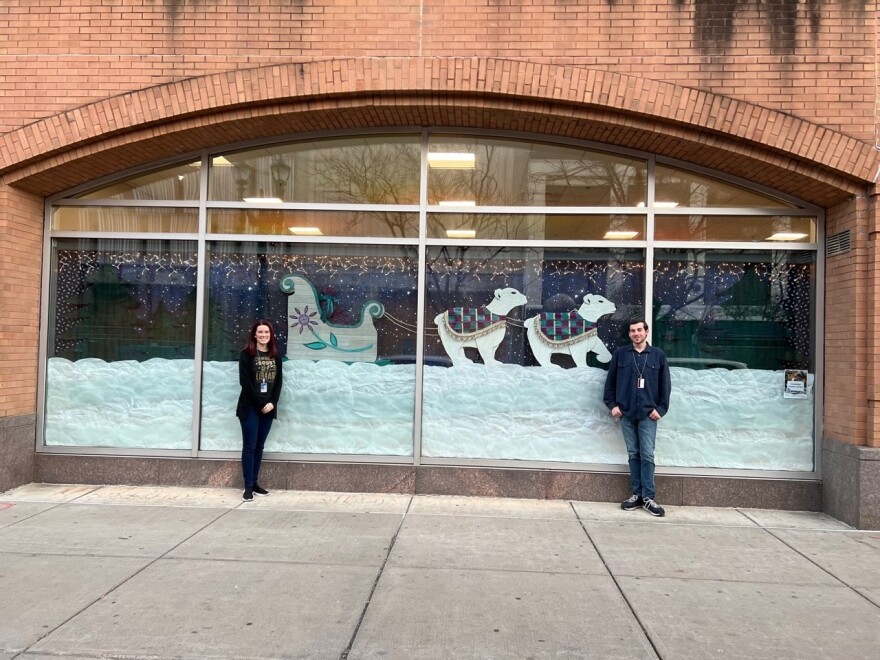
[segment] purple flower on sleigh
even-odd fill
[[[311,318],[317,315],[317,311],[309,313],[308,304],[302,312],[298,308],[294,308],[297,315],[289,317],[292,319],[291,327],[295,327],[299,326],[299,333],[301,334],[307,328],[318,325],[317,321],[316,321]]]

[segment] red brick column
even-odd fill
[[[34,467],[34,445],[39,327],[43,203],[41,199],[0,184],[0,311],[0,435],[0,492],[32,480]]]

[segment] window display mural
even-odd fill
[[[240,428],[234,413],[238,392],[238,356],[254,319],[271,319],[285,364],[283,400],[265,450],[282,456],[367,457],[408,463],[417,448],[424,463],[626,465],[626,454],[617,424],[601,401],[607,366],[612,350],[627,343],[628,322],[649,315],[651,342],[667,352],[673,379],[672,405],[658,432],[657,465],[671,468],[810,472],[814,470],[816,299],[821,210],[738,181],[697,173],[647,154],[470,134],[452,135],[427,130],[396,135],[351,135],[209,153],[163,169],[132,173],[100,188],[76,190],[47,209],[52,255],[48,268],[47,337],[41,428],[45,445],[230,455],[240,451]]]
[[[201,448],[209,450],[240,450],[240,433],[234,411],[238,393],[238,353],[245,343],[249,326],[257,317],[272,320],[285,363],[283,402],[265,451],[341,454],[411,455],[414,419],[417,276],[417,250],[397,247],[219,243],[211,245],[208,299],[206,360],[203,366]]]
[[[639,313],[644,289],[644,254],[639,250],[443,248],[428,251],[426,312],[432,322],[426,322],[425,360],[422,429],[422,447],[424,456],[466,458],[493,458],[594,463],[619,463],[627,460],[618,432],[601,399],[606,370],[602,367],[626,331],[628,317]]]
[[[53,293],[45,395],[45,440],[47,445],[93,446],[174,449],[189,449],[192,437],[193,391],[193,364],[195,329],[197,261],[194,242],[86,239],[61,239],[54,241],[52,256]]]

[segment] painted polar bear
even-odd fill
[[[436,316],[434,321],[437,326],[441,341],[454,367],[474,362],[466,356],[464,349],[470,346],[477,349],[484,363],[488,366],[503,364],[495,358],[495,354],[505,335],[507,314],[514,308],[526,304],[527,298],[513,287],[495,290],[493,300],[487,305],[479,307],[461,307],[453,308]]]
[[[616,305],[602,296],[589,294],[583,297],[584,302],[577,311],[557,313],[543,312],[525,322],[530,347],[536,359],[541,366],[557,366],[550,361],[554,353],[570,355],[577,367],[587,367],[587,354],[594,351],[599,362],[606,363],[611,360],[611,354],[598,336],[597,325],[598,318],[616,311]]]

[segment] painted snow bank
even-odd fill
[[[422,454],[433,457],[506,459],[613,464],[627,463],[619,427],[601,401],[605,370],[590,367],[573,369],[531,367],[467,365],[458,368],[424,367]],[[783,371],[746,370],[694,370],[672,367],[673,391],[671,409],[658,430],[657,463],[666,466],[808,471],[813,469],[813,409],[811,376],[808,399],[783,399]],[[48,364],[46,439],[49,445],[177,449],[191,448],[193,361],[163,360],[105,362],[91,358],[75,362],[53,357]],[[412,453],[415,365],[348,364],[328,361],[285,361],[283,394],[266,450],[280,452],[408,456]],[[237,362],[204,363],[201,449],[236,451],[240,448],[240,429],[234,411],[238,393]]]

